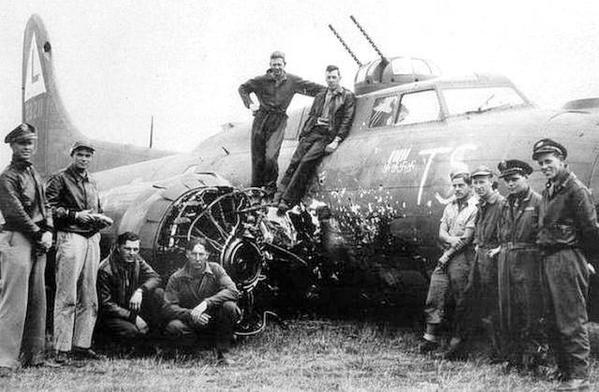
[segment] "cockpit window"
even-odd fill
[[[499,109],[503,109],[525,104],[524,99],[511,87],[483,87],[473,88],[447,88],[442,90],[447,105],[448,113],[451,116],[466,114],[479,113]]]
[[[393,74],[397,75],[400,74],[412,74],[413,72],[411,59],[399,57],[399,58],[392,59],[391,63],[393,72]]]
[[[370,116],[369,123],[369,127],[372,128],[385,126],[389,126],[393,124],[393,117],[398,101],[398,96],[389,96],[385,97],[379,97],[375,99],[372,111]]]
[[[399,106],[398,114],[396,124],[405,125],[439,120],[440,116],[440,107],[437,94],[434,90],[426,90],[412,93],[407,93],[402,95],[401,102]]]
[[[420,75],[428,75],[432,74],[431,70],[427,63],[424,61],[420,59],[413,59],[412,62],[414,73]]]

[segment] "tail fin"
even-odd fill
[[[96,171],[161,157],[173,154],[169,152],[122,144],[91,140],[76,129],[72,123],[58,92],[57,81],[53,64],[53,48],[46,29],[39,15],[32,15],[28,22],[24,33],[22,75],[22,120],[31,124],[38,130],[38,149],[35,156],[34,164],[42,174],[46,176],[69,164],[68,150],[74,141],[79,140],[91,141],[97,150],[91,167],[91,171]]]

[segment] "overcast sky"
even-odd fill
[[[352,24],[348,15],[355,15],[387,56],[406,55],[430,58],[447,74],[461,74],[474,71],[502,73],[511,78],[529,98],[542,107],[558,107],[568,100],[599,95],[599,3],[591,1],[437,1],[429,0],[407,1],[335,1],[313,0],[291,1],[199,1],[125,1],[11,1],[3,0],[0,10],[0,133],[2,137],[20,121],[20,84],[23,32],[30,14],[37,13],[42,17],[50,36],[61,95],[75,125],[89,137],[141,145],[147,145],[151,115],[155,117],[155,147],[185,152],[229,121],[250,121],[251,117],[242,105],[236,90],[239,84],[267,70],[269,52],[278,48],[287,54],[287,71],[323,83],[324,67],[331,63],[340,65],[346,88],[352,88],[356,66],[326,27],[331,22],[364,62],[374,58],[375,54]],[[10,151],[2,145],[0,163],[4,166]],[[295,99],[294,106],[305,104],[310,100]]]

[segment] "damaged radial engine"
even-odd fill
[[[205,238],[212,248],[211,261],[221,264],[235,282],[242,295],[240,301],[243,317],[237,328],[237,335],[250,335],[260,332],[264,327],[268,313],[278,320],[277,315],[254,303],[255,288],[267,277],[268,262],[275,259],[307,266],[306,262],[285,248],[290,248],[295,240],[293,225],[289,223],[288,227],[283,227],[275,222],[265,219],[267,208],[260,204],[261,193],[259,189],[240,190],[233,187],[226,181],[214,173],[192,173],[169,179],[162,183],[134,183],[113,189],[101,195],[105,213],[116,221],[110,231],[103,232],[102,249],[106,253],[115,236],[128,230],[139,233],[141,241],[141,254],[165,280],[185,262],[184,246],[190,238],[198,237]],[[276,295],[277,287],[270,281],[265,281],[265,286],[270,295]]]

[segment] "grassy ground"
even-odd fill
[[[29,391],[228,391],[414,391],[422,392],[437,391],[548,391],[557,384],[543,379],[507,371],[499,365],[490,365],[481,360],[470,360],[463,362],[450,362],[417,353],[418,335],[410,331],[368,323],[319,321],[298,321],[291,324],[287,331],[271,325],[263,334],[241,341],[231,353],[237,364],[227,367],[216,367],[212,352],[204,351],[195,356],[175,355],[159,357],[124,358],[115,355],[106,360],[59,368],[23,369],[8,378],[0,379],[0,390]],[[591,373],[591,383],[599,383],[599,365],[593,361]]]

